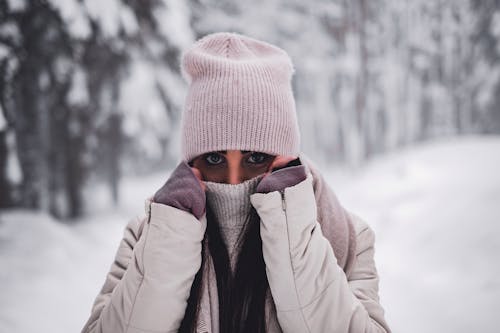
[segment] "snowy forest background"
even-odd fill
[[[142,0],[83,0],[0,1],[0,207],[21,206],[45,210],[60,218],[81,216],[85,210],[84,189],[94,181],[108,183],[114,200],[118,200],[119,182],[123,175],[147,173],[174,163],[179,151],[178,127],[186,86],[179,73],[179,53],[197,38],[210,32],[225,30],[240,32],[275,43],[290,53],[295,65],[294,89],[303,139],[303,149],[320,163],[343,161],[354,167],[373,156],[403,146],[440,137],[476,133],[500,133],[500,3],[494,0],[337,1],[333,0],[300,1]]]
[[[201,0],[0,0],[0,279],[3,295],[0,299],[0,331],[19,332],[39,331],[70,332],[82,327],[116,249],[126,217],[141,213],[134,208],[166,180],[179,158],[179,122],[187,86],[180,76],[179,59],[182,50],[207,33],[218,31],[237,31],[276,44],[290,53],[296,69],[293,82],[304,152],[323,168],[344,202],[356,209],[377,230],[382,302],[395,332],[494,332],[492,309],[499,308],[500,287],[492,272],[498,273],[500,198],[500,0],[313,0],[255,0],[251,1]],[[462,263],[456,257],[465,256],[480,277],[469,275],[454,282]],[[430,273],[429,262],[444,275],[412,275],[415,265]],[[433,238],[435,226],[444,233],[459,229],[444,243]],[[473,308],[459,307],[462,288],[467,288]],[[28,260],[36,253],[52,263],[45,267]],[[402,236],[418,222],[420,228],[410,240]],[[484,223],[480,235],[472,224],[479,216]],[[27,310],[34,320],[20,324]],[[80,276],[69,275],[61,270],[79,270]],[[20,301],[17,292],[21,292],[33,302]],[[50,317],[65,308],[65,318]],[[411,293],[407,303],[401,301],[402,293]],[[54,242],[47,251],[43,237]],[[459,252],[442,251],[446,244]],[[444,260],[431,259],[438,251]],[[422,244],[432,245],[420,254]],[[472,253],[461,243],[475,248]],[[61,328],[50,326],[57,320]],[[429,218],[429,212],[442,212]],[[81,259],[78,268],[73,258]]]

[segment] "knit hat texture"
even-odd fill
[[[294,70],[291,60],[285,51],[271,44],[239,34],[223,32],[207,35],[199,40],[189,49],[183,53],[181,61],[181,71],[189,86],[182,116],[181,149],[184,161],[188,161],[201,154],[212,151],[227,150],[242,150],[257,151],[277,155],[299,156],[300,148],[300,136],[293,93],[291,87],[291,80]]]

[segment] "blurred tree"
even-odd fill
[[[416,142],[450,135],[476,133],[500,133],[500,0],[441,0],[437,1],[355,0],[317,0],[306,2],[299,0],[218,1],[214,0],[113,0],[99,1],[77,0],[0,1],[0,207],[24,207],[42,209],[62,218],[78,216],[85,213],[85,187],[90,183],[105,183],[109,189],[111,202],[119,202],[121,175],[163,171],[175,165],[179,155],[179,126],[186,88],[179,69],[179,53],[202,35],[217,31],[239,32],[268,41],[287,50],[295,66],[293,85],[302,137],[302,149],[320,163],[344,162],[355,168],[374,155]]]
[[[473,88],[475,93],[474,103],[473,107],[476,112],[478,126],[482,132],[491,133],[500,133],[500,0],[487,0],[483,1],[471,0],[471,7],[476,18],[472,33],[470,37],[473,44],[473,54],[475,61],[472,78],[474,84]]]
[[[75,206],[69,206],[66,198],[76,196],[69,181],[68,173],[74,175],[74,182],[82,179],[79,171],[73,168],[67,151],[71,149],[78,151],[82,148],[74,144],[72,136],[67,125],[71,116],[65,101],[71,78],[71,69],[72,47],[69,37],[62,27],[62,22],[54,10],[40,1],[28,3],[24,9],[10,13],[8,23],[16,29],[18,43],[11,51],[18,63],[9,83],[11,91],[10,99],[6,104],[6,109],[11,108],[9,113],[14,115],[12,122],[16,134],[17,150],[23,177],[20,187],[19,205],[26,207],[51,211],[56,216],[73,216],[78,214],[80,202],[75,198]]]
[[[45,210],[60,218],[77,217],[85,212],[83,193],[88,180],[108,182],[113,202],[118,201],[120,175],[124,170],[151,170],[152,166],[165,168],[165,163],[173,160],[170,145],[176,133],[174,124],[179,122],[184,84],[180,76],[178,59],[180,51],[194,40],[188,25],[182,26],[182,18],[189,16],[177,2],[113,0],[104,3],[69,0],[63,2],[54,0],[38,1],[0,2],[0,47],[0,99],[2,115],[6,120],[0,131],[0,176],[1,192],[0,207],[17,206]],[[17,183],[9,179],[9,159],[19,158],[22,177]]]

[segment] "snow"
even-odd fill
[[[97,21],[105,36],[109,38],[117,36],[120,29],[122,27],[126,34],[132,35],[138,31],[139,27],[134,14],[129,7],[123,5],[117,0],[109,0],[105,1],[91,0],[80,1],[76,0],[49,0],[52,5],[59,10],[61,16],[68,26],[69,31],[71,36],[77,39],[86,39],[92,34],[89,17]]]
[[[336,187],[342,203],[367,220],[376,232],[376,259],[381,279],[380,288],[381,301],[386,309],[386,317],[394,332],[497,332],[495,314],[500,305],[500,285],[498,281],[500,248],[500,178],[497,173],[500,168],[500,137],[482,138],[465,139],[444,141],[438,144],[428,144],[405,151],[391,153],[377,159]],[[335,176],[330,175],[330,183],[335,186]]]
[[[7,151],[6,168],[5,170],[6,174],[6,178],[11,184],[16,185],[22,183],[23,176],[19,160],[17,153],[17,149],[16,144],[15,135],[13,131],[8,131],[6,135],[6,141],[5,139]]]
[[[393,332],[484,332],[497,332],[495,315],[500,305],[499,261],[500,247],[500,177],[500,137],[469,137],[427,143],[381,156],[355,170],[332,166],[319,166],[345,207],[359,215],[371,225],[376,234],[376,261],[380,276],[380,299]],[[152,194],[169,177],[166,173],[125,180],[122,189],[122,201],[116,210],[108,209],[102,189],[95,188],[95,204],[91,216],[73,225],[56,222],[44,214],[19,210],[2,211],[0,217],[0,266],[10,268],[0,270],[0,283],[3,287],[0,302],[0,332],[79,332],[88,317],[93,300],[102,285],[127,221],[143,210],[143,200]]]
[[[3,286],[0,304],[0,332],[79,332],[83,325],[82,321],[87,314],[95,293],[103,278],[107,267],[113,258],[113,253],[119,242],[122,225],[116,222],[117,218],[93,217],[90,221],[73,226],[57,223],[44,214],[21,211],[12,211],[1,215],[0,222],[0,230],[1,248],[0,265],[5,268],[0,271],[0,280]]]
[[[500,12],[496,12],[492,15],[491,24],[491,31],[493,36],[499,39],[500,39]]]
[[[85,0],[84,3],[89,15],[98,22],[103,33],[107,38],[117,36],[120,29],[122,3],[118,0],[109,0],[105,1],[97,0]]]
[[[18,45],[21,43],[22,37],[18,26],[13,22],[5,21],[0,26],[0,35],[7,40],[11,39],[14,45]]]
[[[9,55],[10,49],[4,45],[0,44],[0,61],[3,61]]]
[[[48,0],[54,7],[58,9],[61,16],[68,26],[69,31],[71,36],[77,39],[85,39],[90,37],[91,31],[90,23],[88,17],[83,9],[81,2],[74,0]]]
[[[44,70],[44,71],[41,72],[38,77],[38,86],[40,90],[49,90],[51,86],[50,87],[51,83],[50,73]]]
[[[15,12],[19,11],[23,11],[26,7],[26,1],[24,0],[8,0],[7,3],[8,3],[8,7],[11,11]]]
[[[72,82],[70,90],[67,96],[68,103],[71,105],[80,105],[85,106],[89,101],[89,95],[87,87],[87,80],[86,73],[82,69],[78,67],[75,71],[72,76]]]
[[[0,131],[5,131],[7,127],[7,122],[5,118],[3,109],[1,103],[0,105]]]
[[[139,25],[136,19],[135,15],[130,8],[124,6],[121,10],[120,15],[121,23],[124,30],[127,35],[132,35],[138,32],[139,30]]]
[[[477,96],[477,102],[481,107],[486,108],[494,102],[496,98],[494,90],[489,89],[496,86],[500,80],[500,68],[496,68],[492,69],[488,68],[483,69],[488,72],[482,84],[483,89],[479,90]]]
[[[190,25],[189,19],[190,17],[190,10],[188,5],[184,1],[170,0],[163,0],[161,4],[159,4],[154,12],[153,12],[157,23],[159,27],[159,32],[175,46],[180,49],[184,49],[190,46],[194,41],[194,34]]]
[[[72,60],[66,56],[60,56],[55,59],[54,64],[54,73],[57,77],[58,79],[62,80],[66,78],[71,71],[73,66]],[[42,79],[42,82],[45,82],[47,85],[47,79]]]
[[[171,125],[170,120],[163,104],[162,97],[158,89],[158,76],[165,75],[164,71],[157,69],[153,63],[149,63],[138,57],[131,63],[128,77],[121,84],[121,98],[119,102],[119,107],[125,115],[123,130],[125,135],[136,138],[140,146],[148,157],[162,156],[162,148],[160,140],[168,136]]]

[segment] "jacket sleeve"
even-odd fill
[[[170,206],[147,202],[147,216],[143,219],[135,219],[126,226],[124,234],[104,284],[93,305],[90,316],[81,333],[102,333],[177,332],[184,315],[192,283],[195,275],[201,265],[201,243],[206,227],[206,214],[199,220],[189,213]]]
[[[384,311],[379,303],[378,290],[378,277],[374,260],[374,233],[363,221],[356,219],[355,226],[357,237],[356,259],[349,279],[338,265],[332,247],[322,233],[320,225],[317,221],[316,205],[312,183],[312,176],[309,172],[305,180],[294,186],[266,194],[258,193],[251,194],[251,201],[261,219],[261,233],[264,259],[266,264],[266,271],[271,291],[276,308],[279,323],[284,333],[301,332],[347,332],[351,333],[372,332],[391,332],[384,319]]]

